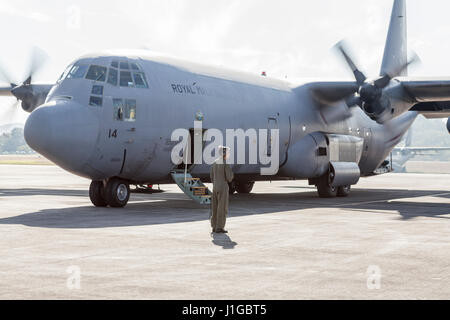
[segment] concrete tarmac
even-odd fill
[[[348,198],[319,199],[315,190],[304,181],[256,182],[252,195],[232,195],[226,235],[211,235],[209,225],[209,208],[200,206],[190,200],[174,185],[161,185],[165,193],[133,194],[126,208],[96,208],[91,205],[88,195],[89,181],[75,176],[53,166],[0,165],[0,299],[450,299],[450,174],[391,174],[361,179]]]

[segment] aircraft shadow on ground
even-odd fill
[[[56,189],[36,188],[24,188],[20,189],[0,189],[0,197],[23,196],[45,195],[54,196],[88,196],[88,191],[80,190],[72,190],[68,189],[60,190]]]
[[[391,211],[398,212],[400,219],[407,220],[417,217],[432,217],[446,219],[450,219],[450,203],[435,202],[431,203],[414,201],[411,199],[426,196],[449,199],[450,193],[441,191],[401,190],[355,189],[349,198],[318,199],[316,191],[292,193],[270,193],[239,194],[231,196],[229,217],[247,216],[316,208],[327,210],[341,209],[376,214],[382,211]],[[0,219],[0,224],[20,224],[33,227],[62,228],[99,228],[150,225],[167,224],[185,222],[208,221],[210,212],[209,207],[201,206],[178,193],[167,192],[153,195],[132,195],[131,202],[124,208],[97,208],[91,205],[64,208],[60,209],[47,209],[6,218]],[[33,194],[66,195],[87,197],[87,192],[75,190],[47,190],[40,189],[42,193],[37,192]],[[16,195],[21,192],[11,193],[3,191],[3,197]]]

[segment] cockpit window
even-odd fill
[[[139,66],[135,63],[131,63],[130,66],[131,64],[131,69],[134,70],[140,70]]]
[[[88,65],[75,65],[70,71],[67,77],[68,78],[83,78],[85,75],[88,68]]]
[[[61,75],[57,81],[58,82],[59,82],[66,78],[67,74],[68,74],[72,67],[72,65],[69,65]]]
[[[103,66],[93,65],[91,65],[87,73],[86,78],[87,79],[104,82],[106,78],[106,74],[107,68]]]
[[[118,81],[118,71],[116,69],[110,68],[109,69],[109,70],[107,82],[112,85],[116,86]]]
[[[131,74],[131,72],[127,71],[120,71],[120,86],[125,87],[133,87],[134,85],[133,80]]]
[[[144,73],[133,72],[133,77],[135,84],[135,86],[138,88],[148,88],[148,86],[145,77]]]
[[[118,61],[112,61],[111,63],[111,67],[118,68],[119,66]]]
[[[122,60],[120,63],[120,69],[124,69],[128,70],[129,68],[129,66],[128,62],[124,62]]]

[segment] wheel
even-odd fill
[[[342,186],[337,188],[337,196],[340,197],[345,197],[349,196],[351,188],[351,186]]]
[[[329,198],[336,197],[337,195],[337,188],[335,187],[330,186],[329,181],[329,175],[327,172],[326,174],[319,178],[319,180],[317,184],[317,190],[320,198]]]
[[[102,181],[92,181],[89,188],[89,196],[92,203],[97,207],[106,207],[107,203],[104,196],[104,186]]]
[[[235,181],[230,182],[232,183],[228,183],[229,187],[229,194],[231,195],[235,193],[236,191],[236,185]]]
[[[114,207],[124,207],[127,203],[129,199],[130,195],[130,188],[128,183],[120,179],[113,178],[108,181],[105,190],[105,199],[109,206]]]
[[[252,181],[249,181],[245,182],[238,182],[236,185],[236,189],[238,193],[246,194],[250,193],[254,185],[254,182]]]

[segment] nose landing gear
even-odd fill
[[[93,204],[97,207],[105,207],[108,205],[111,207],[124,207],[127,203],[129,199],[130,195],[130,190],[129,183],[121,179],[116,178],[112,178],[107,181],[106,186],[103,181],[92,181],[89,190],[90,199]]]
[[[106,207],[107,203],[104,197],[104,188],[103,181],[92,181],[89,188],[89,194],[91,202],[97,207]]]
[[[254,185],[254,181],[241,181],[236,184],[236,188],[237,192],[242,194],[246,194],[250,193]]]

